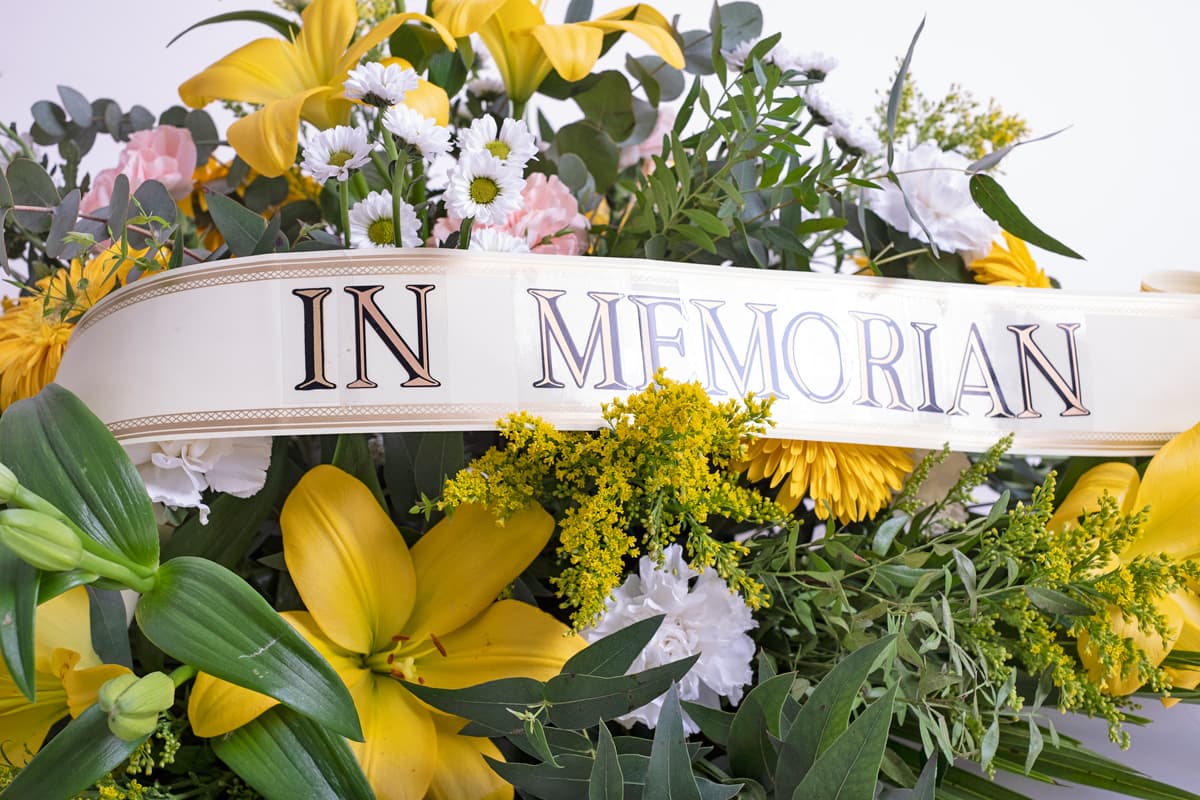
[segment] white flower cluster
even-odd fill
[[[152,501],[174,508],[199,508],[200,524],[207,524],[210,509],[203,501],[202,492],[209,489],[241,497],[248,497],[258,492],[264,485],[271,458],[272,441],[270,437],[182,439],[125,445],[125,449],[143,481]]]
[[[679,698],[717,709],[723,696],[735,704],[741,700],[744,687],[752,681],[751,660],[756,649],[747,631],[757,626],[746,603],[709,567],[699,574],[685,562],[681,546],[675,544],[666,548],[661,568],[648,557],[640,558],[638,575],[630,575],[608,600],[605,612],[596,624],[580,633],[587,641],[594,641],[644,619],[661,614],[666,615],[657,633],[630,667],[630,675],[699,653],[698,661],[679,684]],[[663,697],[659,698],[617,720],[628,727],[640,721],[653,729],[661,712]],[[689,735],[700,730],[685,712],[683,725]]]
[[[766,52],[761,60],[765,63],[772,64],[784,72],[793,71],[803,73],[810,79],[821,80],[837,66],[838,62],[836,58],[817,51],[794,54],[781,45],[776,45]],[[747,39],[728,51],[723,49],[722,53],[728,66],[736,70],[743,70],[749,58],[751,51],[758,42]]]
[[[521,193],[525,185],[524,167],[538,152],[536,140],[523,122],[506,118],[500,127],[492,116],[483,116],[473,121],[469,128],[461,131],[458,138],[460,157],[455,167],[450,170],[445,198],[447,211],[450,216],[464,219],[471,218],[481,225],[502,225],[511,213],[520,209],[522,202]]]

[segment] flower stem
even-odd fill
[[[138,575],[131,569],[108,559],[85,550],[79,562],[78,567],[81,571],[89,572],[109,579],[143,594],[152,590],[155,584],[154,577],[143,577]]]
[[[400,247],[402,242],[401,206],[404,199],[405,181],[407,170],[407,161],[406,154],[402,151],[397,153],[394,164],[392,192],[392,209],[393,237],[395,246]]]
[[[340,214],[344,247],[348,250],[351,246],[349,224],[349,187],[347,181],[338,181],[338,187]]]
[[[198,672],[197,668],[188,664],[184,664],[172,671],[169,676],[177,688],[181,685],[196,676]]]

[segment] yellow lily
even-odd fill
[[[262,104],[261,108],[229,126],[227,140],[244,160],[259,173],[271,177],[280,175],[295,163],[299,125],[301,118],[324,130],[349,121],[352,103],[343,97],[343,84],[349,70],[355,67],[363,56],[406,22],[414,20],[430,25],[442,38],[448,48],[455,49],[455,41],[441,24],[423,14],[412,12],[393,14],[383,19],[365,35],[351,43],[357,20],[355,0],[314,0],[301,14],[302,26],[293,41],[270,38],[257,39],[231,53],[183,83],[179,89],[181,98],[190,106],[200,108],[217,99]]]
[[[644,4],[629,6],[592,20],[565,24],[547,24],[539,4],[531,0],[433,0],[433,15],[458,38],[478,32],[495,60],[512,102],[519,107],[525,104],[553,68],[567,81],[576,82],[590,74],[601,54],[604,35],[612,33],[629,33],[643,40],[668,64],[681,69],[684,65],[684,56],[665,17],[651,6]]]
[[[484,762],[480,755],[501,756],[488,739],[457,735],[464,721],[432,710],[401,686],[400,680],[455,689],[503,677],[551,678],[584,643],[558,621],[527,603],[494,599],[542,550],[554,526],[553,519],[538,507],[528,508],[499,527],[488,510],[466,505],[432,528],[410,551],[395,526],[363,483],[327,464],[309,471],[288,497],[281,515],[285,561],[308,611],[282,614],[330,662],[352,692],[366,741],[351,744],[378,798],[512,797],[511,789]],[[245,724],[276,703],[269,698],[201,674],[195,683],[188,708],[193,730],[202,737],[218,736]]]
[[[1073,525],[1081,514],[1096,511],[1104,493],[1114,497],[1124,515],[1149,507],[1148,516],[1139,536],[1116,557],[1122,565],[1141,555],[1164,554],[1178,561],[1200,558],[1200,484],[1194,479],[1200,469],[1200,424],[1172,438],[1152,459],[1141,478],[1130,464],[1114,462],[1100,464],[1082,475],[1047,525],[1054,530]],[[1114,632],[1132,639],[1156,666],[1164,660],[1171,649],[1200,650],[1200,596],[1189,588],[1159,598],[1158,610],[1166,619],[1171,635],[1165,638],[1143,631],[1114,607],[1109,610]],[[1145,682],[1135,669],[1123,674],[1106,674],[1088,637],[1080,637],[1079,654],[1090,675],[1109,695],[1120,696],[1133,693]],[[1193,688],[1200,683],[1200,672],[1167,669],[1175,687]]]
[[[110,679],[131,672],[123,666],[103,663],[93,649],[90,628],[90,609],[86,588],[77,587],[40,605],[36,612],[35,657],[36,700],[31,704],[18,688],[7,670],[0,668],[0,752],[15,765],[22,766],[37,752],[51,727],[66,715],[77,716],[95,702],[101,686]]]

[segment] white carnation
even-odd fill
[[[630,575],[608,600],[605,611],[596,624],[580,633],[587,641],[594,641],[644,619],[661,614],[666,615],[657,633],[630,667],[629,674],[659,666],[699,653],[698,661],[679,683],[679,698],[717,709],[723,696],[734,704],[740,701],[744,687],[752,681],[751,661],[756,648],[747,631],[757,626],[745,601],[732,591],[711,567],[698,574],[684,561],[682,547],[673,544],[664,550],[664,563],[658,568],[648,556],[640,558],[638,575]],[[662,696],[617,720],[628,727],[639,721],[654,729],[664,701]],[[686,733],[696,733],[700,729],[685,712],[684,725]]]
[[[209,508],[203,501],[202,492],[209,489],[242,497],[250,497],[263,488],[270,463],[272,443],[271,437],[180,439],[125,445],[125,449],[143,481],[151,500],[173,508],[199,508],[201,524],[207,524]]]
[[[950,151],[942,151],[934,142],[924,142],[909,151],[897,151],[892,167],[905,191],[888,182],[882,190],[870,190],[865,194],[869,207],[891,226],[917,240],[928,243],[929,238],[905,207],[905,193],[936,244],[942,249],[959,253],[967,263],[984,256],[990,251],[992,240],[1000,235],[1000,227],[977,207],[970,197],[968,178],[965,171],[969,161],[961,155]]]

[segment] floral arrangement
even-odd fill
[[[955,87],[947,98],[926,98],[908,75],[915,35],[875,119],[848,119],[820,94],[837,61],[820,53],[790,53],[751,2],[721,4],[706,22],[669,21],[647,3],[594,15],[591,2],[572,2],[560,23],[531,0],[432,0],[426,14],[351,0],[313,0],[274,14],[236,11],[198,24],[244,18],[272,29],[186,80],[179,105],[157,114],[63,89],[31,109],[31,128],[0,125],[0,264],[19,290],[0,313],[0,797],[177,798],[1023,797],[995,780],[1001,772],[1118,790],[1139,798],[1196,797],[1096,754],[1055,730],[1055,709],[1101,716],[1123,744],[1139,695],[1186,703],[1200,696],[1200,552],[1188,527],[1200,512],[1189,474],[1200,455],[1200,427],[1181,433],[1150,460],[1028,459],[1007,455],[1007,439],[981,454],[772,438],[769,396],[716,401],[661,371],[641,390],[607,403],[599,431],[562,431],[518,408],[492,431],[176,440],[124,445],[54,376],[78,321],[107,294],[146,277],[200,263],[272,253],[369,248],[417,248],[656,259],[739,268],[825,272],[1052,289],[1028,246],[1077,255],[1025,217],[991,174],[1029,135],[1024,121]],[[116,164],[88,175],[81,164],[99,134],[124,144]],[[204,108],[220,100],[237,118],[223,133]]]

